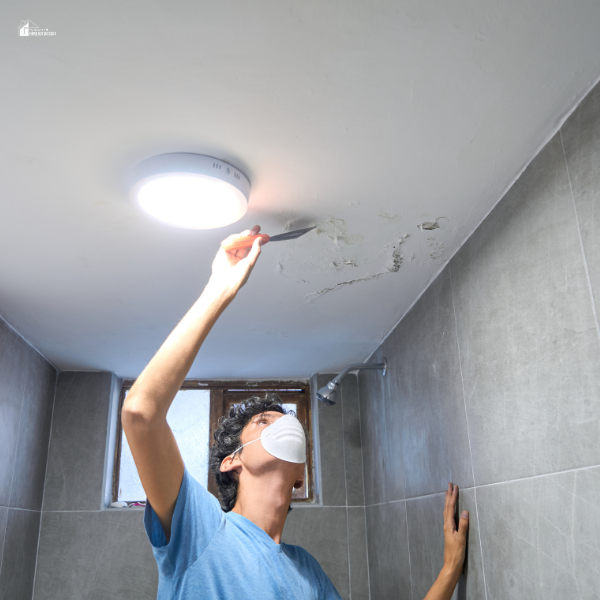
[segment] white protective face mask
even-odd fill
[[[260,437],[241,446],[230,456],[233,456],[246,445],[260,440],[265,450],[270,454],[275,457],[288,462],[297,463],[302,463],[306,462],[306,443],[305,434],[302,426],[296,417],[292,415],[283,415],[270,425],[263,429]]]

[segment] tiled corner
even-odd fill
[[[41,511],[53,404],[56,378],[56,370],[31,348],[22,400],[22,416],[20,423],[11,495],[10,506]]]
[[[337,508],[299,507],[293,509],[287,517],[282,539],[286,543],[297,545],[303,548],[315,557],[340,594],[345,600],[350,598],[349,580],[347,523],[345,507]]]
[[[413,598],[423,598],[435,581],[443,565],[444,550],[443,513],[445,502],[445,494],[437,494],[421,498],[406,501],[407,506]],[[459,498],[458,515],[464,510],[469,511],[469,525],[467,543],[467,551],[464,570],[453,596],[453,600],[480,600],[486,598],[475,496],[475,490],[470,490],[460,490]]]
[[[104,511],[43,513],[34,598],[36,600],[80,600],[87,597],[96,600],[111,600],[117,598],[132,600],[146,600],[157,597],[158,573],[155,561],[143,527],[143,511],[135,510],[129,511]]]
[[[371,600],[412,600],[410,568],[410,560],[408,546],[406,512],[405,501],[366,506],[368,558]]]
[[[0,422],[0,475],[0,506],[9,506],[17,451],[19,429],[24,389],[27,378],[27,369],[30,350],[22,340],[0,319],[0,411],[2,415]]]
[[[101,507],[104,464],[111,390],[112,374],[107,372],[61,372],[58,377],[45,487],[43,511],[64,510],[95,510]]]
[[[1,574],[2,552],[3,552],[5,539],[6,529],[8,518],[8,514],[9,508],[0,506],[0,576]]]
[[[318,402],[319,437],[321,461],[322,504],[329,506],[346,506],[346,488],[344,462],[344,434],[342,412],[342,399],[338,399],[335,405],[329,406]],[[319,388],[326,385],[336,374],[318,374],[317,383]]]
[[[600,146],[600,85],[597,86],[589,93],[562,127],[561,132],[576,209],[596,307],[596,313],[600,313]]]
[[[382,345],[382,352],[388,361],[388,372],[383,382],[385,404],[382,408],[390,425],[388,435],[394,442],[394,461],[403,460],[405,498],[411,498],[445,491],[449,480],[462,487],[473,487],[473,476],[457,341],[450,272],[446,267]]]
[[[525,598],[533,600],[563,600],[567,598],[596,598],[600,587],[600,514],[598,510],[600,503],[600,467],[486,486],[477,489],[477,495],[486,579],[490,598],[499,599]]]
[[[0,573],[0,598],[14,600],[31,600],[32,596],[36,565],[36,557],[40,519],[40,512],[10,508],[8,510],[2,560],[2,569]]]
[[[600,348],[561,143],[558,134],[543,149],[499,204],[467,241],[450,263],[476,485],[520,478],[600,463],[600,377]]]

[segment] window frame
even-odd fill
[[[288,398],[298,405],[298,417],[305,428],[307,433],[306,498],[292,498],[292,503],[313,503],[315,499],[315,474],[313,450],[313,429],[311,393],[310,382],[303,380],[284,381],[280,380],[214,380],[186,379],[179,390],[206,390],[210,392],[209,427],[209,437],[207,441],[210,449],[214,440],[213,434],[217,427],[219,418],[224,415],[227,408],[231,405],[238,395],[242,401],[253,395],[272,392],[281,394],[281,402],[286,404],[286,391]],[[123,431],[121,418],[123,406],[127,391],[133,386],[136,380],[124,380],[120,390],[113,464],[112,502],[118,502],[118,495]],[[207,490],[218,498],[219,496],[215,478],[209,469]],[[137,502],[127,502],[128,506],[140,505],[142,501]]]

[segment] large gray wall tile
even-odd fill
[[[341,382],[341,405],[343,417],[344,447],[344,455],[347,501],[348,506],[364,506],[362,447],[361,436],[358,380],[355,374],[349,374]]]
[[[369,579],[367,553],[366,518],[365,507],[350,507],[347,512],[348,522],[348,533],[350,577],[351,596],[352,600],[369,600],[370,595],[369,588]]]
[[[410,569],[410,561],[408,547],[406,514],[405,501],[394,502],[366,507],[368,556],[371,600],[412,600]]]
[[[417,599],[425,596],[437,577],[443,565],[444,551],[443,515],[445,501],[445,494],[437,494],[430,496],[406,501],[408,518],[409,540],[413,597]],[[469,524],[466,561],[464,571],[453,595],[453,600],[480,600],[486,597],[482,565],[482,559],[475,499],[475,490],[460,490],[458,514],[465,510],[469,511]]]
[[[472,467],[457,342],[450,273],[447,267],[428,288],[417,303],[382,345],[382,352],[388,361],[388,372],[383,382],[386,417],[394,428],[387,434],[395,441],[395,457],[403,461],[405,498],[425,495],[445,491],[449,480],[462,487],[473,487]]]
[[[38,544],[38,537],[40,521],[40,512],[9,508],[8,511],[2,563],[2,570],[0,574],[0,598],[11,600],[30,600],[32,596],[36,564],[36,555]]]
[[[477,495],[486,579],[490,598],[497,600],[519,598],[531,600],[563,600],[567,598],[598,599],[600,587],[600,515],[600,468],[593,468],[477,488]]]
[[[22,340],[0,319],[0,413],[2,417],[0,421],[0,506],[9,506],[17,450],[19,429],[23,396],[27,373],[28,356],[30,350]]]
[[[286,543],[297,545],[302,547],[315,557],[342,597],[347,600],[350,596],[349,589],[348,549],[346,508],[330,508],[305,507],[293,509],[287,517],[282,539]]]
[[[450,264],[451,269],[476,484],[490,483],[600,463],[600,349],[560,138],[556,135],[533,161],[510,191],[459,251]]]
[[[562,127],[561,131],[574,199],[576,206],[583,243],[596,306],[596,311],[600,313],[600,86],[597,85],[582,102]]]
[[[346,489],[344,463],[344,435],[342,413],[342,400],[331,407],[319,402],[318,411],[321,465],[322,501],[324,505],[337,506],[346,505]],[[318,388],[322,387],[336,375],[334,374],[319,374],[317,378]]]
[[[103,492],[102,486],[110,400],[111,396],[111,382],[114,375],[106,372],[95,373],[87,372],[61,372],[58,377],[47,470],[43,511],[54,510],[92,510],[101,508]]]
[[[400,424],[398,420],[399,411],[392,409],[392,404],[398,399],[390,399],[389,392],[388,375],[382,377],[382,371],[359,371],[360,414],[363,455],[364,483],[365,504],[369,505],[404,498],[404,487],[405,483],[404,464],[399,444],[399,432]],[[381,362],[385,353],[380,347],[369,362]]]
[[[157,597],[158,573],[155,561],[143,527],[143,512],[138,510],[128,511],[106,511],[93,512],[62,512],[58,513],[44,512],[41,530],[39,553],[34,596],[35,600],[110,600],[120,598],[131,600],[149,600]]]
[[[56,377],[56,370],[38,354],[31,349],[28,364],[27,377],[24,387],[18,442],[12,488],[10,506],[35,510],[41,510],[44,486]]]

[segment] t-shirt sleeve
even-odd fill
[[[171,527],[171,536],[168,544],[162,526],[154,510],[147,500],[144,517],[144,524],[146,532],[152,546],[159,570],[165,577],[176,577],[182,573],[199,558],[224,522],[224,514],[221,509],[218,500],[185,470],[174,511]]]
[[[314,562],[314,568],[316,577],[318,581],[319,593],[318,598],[325,600],[343,600],[331,581],[318,562],[311,556]]]

